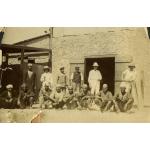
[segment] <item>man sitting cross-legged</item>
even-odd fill
[[[21,85],[21,87],[18,99],[18,104],[20,107],[20,108],[24,109],[29,106],[31,108],[33,103],[35,94],[30,90],[28,90],[28,88],[26,84],[25,83]]]
[[[52,103],[54,103],[54,102],[51,98],[52,91],[51,87],[50,87],[48,82],[47,81],[44,85],[44,87],[42,87],[40,93],[39,94],[39,98],[40,108],[47,108],[45,109],[49,108],[52,108]]]
[[[0,107],[3,108],[8,109],[12,109],[17,108],[17,97],[16,93],[13,88],[13,85],[12,84],[8,84],[6,87],[6,91],[2,92],[2,94],[0,96]]]
[[[65,104],[63,100],[64,96],[64,94],[61,89],[61,85],[57,84],[59,85],[56,85],[56,90],[51,94],[50,98],[52,102],[52,107],[56,109],[62,109],[64,105]]]
[[[87,84],[83,84],[82,89],[78,96],[78,97],[80,104],[81,108],[84,109],[88,109],[89,107],[89,105],[91,101],[91,94],[89,90],[88,91],[88,87]]]
[[[122,83],[120,86],[120,93],[116,94],[115,98],[114,98],[117,105],[116,110],[117,111],[126,112],[130,110],[132,108],[134,100],[131,95],[130,93],[126,92],[126,84]]]
[[[100,91],[99,95],[98,95],[101,100],[101,110],[102,112],[110,110],[110,109],[113,104],[113,98],[112,94],[108,89],[108,85],[107,84],[103,84],[102,90]]]
[[[80,106],[77,95],[78,94],[74,93],[73,88],[74,87],[70,86],[68,88],[68,93],[64,96],[64,100],[66,108],[69,109],[75,109],[79,107],[80,107]]]

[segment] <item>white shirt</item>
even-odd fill
[[[137,77],[137,73],[136,70],[131,71],[128,69],[126,70],[122,73],[122,80],[129,81],[135,81]]]
[[[89,72],[88,82],[92,81],[90,80],[96,80],[94,81],[98,80],[96,81],[102,80],[102,76],[99,70],[94,70],[94,69]]]
[[[28,75],[30,79],[33,73],[32,71],[28,70]]]
[[[44,73],[41,75],[41,79],[40,80],[42,83],[43,86],[45,83],[46,82],[50,84],[51,87],[53,84],[53,80],[52,75],[49,71],[48,73]]]

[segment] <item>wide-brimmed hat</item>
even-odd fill
[[[13,88],[13,85],[12,84],[8,84],[6,87],[7,89],[12,88]]]
[[[98,67],[99,66],[97,62],[95,62],[94,61],[93,66]]]
[[[135,67],[135,64],[133,63],[131,63],[127,66],[130,67]]]

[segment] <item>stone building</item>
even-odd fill
[[[130,62],[134,62],[136,64],[136,68],[138,72],[138,86],[139,96],[142,104],[146,105],[150,105],[150,96],[149,92],[150,84],[150,58],[150,42],[145,28],[127,28],[123,27],[119,28],[70,28],[52,28],[52,36],[49,36],[49,28],[45,27],[46,28],[7,28],[2,42],[4,44],[21,45],[30,47],[34,47],[44,49],[50,49],[52,52],[52,72],[54,76],[55,82],[59,71],[60,66],[64,66],[67,74],[70,78],[70,74],[73,72],[76,65],[80,67],[80,69],[84,75],[84,81],[87,82],[88,73],[91,68],[94,61],[98,61],[103,77],[103,83],[108,83],[112,92],[117,92],[121,81],[121,74],[123,70],[125,70]]]

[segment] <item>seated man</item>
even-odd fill
[[[13,85],[12,84],[8,84],[6,87],[6,91],[3,92],[0,97],[1,105],[2,108],[8,109],[12,109],[17,108],[17,96],[14,90],[13,89]]]
[[[55,91],[51,94],[50,98],[53,103],[52,102],[52,107],[58,109],[62,109],[64,105],[65,104],[63,100],[64,94],[61,89],[61,85],[58,84],[56,87],[56,91]]]
[[[90,103],[91,103],[91,95],[89,89],[88,91],[88,87],[87,84],[83,84],[82,89],[78,96],[80,104],[81,107],[85,109],[87,109],[88,108]]]
[[[34,95],[35,96],[33,92],[30,90],[28,90],[28,88],[26,84],[25,83],[21,85],[21,87],[18,99],[18,104],[22,110],[23,109],[25,109],[28,105],[31,109],[33,104],[34,99]]]
[[[68,87],[68,92],[64,97],[64,101],[67,108],[68,109],[74,109],[78,107],[79,105],[78,99],[76,95],[73,90],[73,87],[71,86]]]
[[[51,98],[50,97],[52,93],[52,90],[50,86],[49,88],[49,83],[48,82],[44,84],[44,88],[41,88],[39,95],[40,108],[44,108],[42,107],[47,108],[51,108],[52,107],[52,103],[55,101],[51,100]]]
[[[103,112],[104,111],[108,111],[111,107],[113,104],[113,98],[112,94],[108,89],[108,85],[107,84],[103,84],[102,90],[100,91],[99,95],[98,95],[101,100],[101,105],[100,103],[101,107],[101,111]]]
[[[117,105],[116,110],[117,111],[126,112],[130,110],[132,108],[134,100],[133,99],[131,95],[132,94],[127,93],[126,90],[126,84],[122,83],[120,86],[120,93],[118,93],[115,97],[115,101]]]

